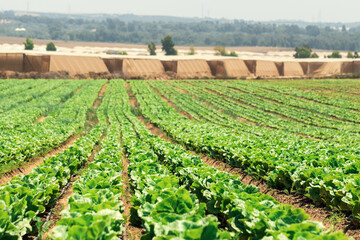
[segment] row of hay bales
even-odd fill
[[[103,60],[111,73],[121,73],[125,78],[132,79],[152,79],[161,78],[164,74],[179,79],[224,78],[230,79],[253,78],[280,78],[284,77],[289,78],[320,77],[329,77],[342,74],[356,74],[360,73],[360,61],[338,62],[280,62],[256,60],[227,59],[221,60],[179,60],[163,61],[156,59],[131,59],[107,58]]]
[[[158,59],[105,58],[84,56],[54,55],[35,55],[12,53],[0,53],[0,71],[27,72],[45,73],[50,72],[66,72],[71,76],[82,74],[96,73],[113,74],[129,79],[154,79],[169,78],[186,79],[219,78],[237,79],[244,78],[277,78],[328,77],[341,74],[352,74],[360,72],[360,61],[336,62],[280,62],[256,60],[227,59],[217,60],[173,60],[162,61]]]
[[[74,56],[56,55],[35,55],[15,53],[0,53],[0,71],[25,72],[47,73],[48,72],[66,72],[72,75],[94,73],[110,73],[106,66],[103,60],[99,57]]]

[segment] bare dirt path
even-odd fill
[[[293,194],[289,195],[280,190],[270,188],[265,181],[255,179],[239,168],[235,168],[228,164],[218,160],[212,159],[203,154],[191,151],[194,154],[200,156],[203,162],[212,166],[218,168],[222,171],[227,172],[231,174],[240,176],[243,184],[251,184],[257,186],[263,194],[269,195],[275,198],[278,202],[291,205],[297,208],[303,209],[311,218],[311,220],[321,222],[328,228],[334,226],[335,230],[342,231],[349,237],[353,237],[355,239],[360,239],[360,229],[357,227],[350,221],[348,216],[344,217],[341,213],[333,211],[331,209],[324,206],[315,206],[310,199],[298,194]],[[138,117],[139,120],[144,123],[151,133],[160,137],[165,140],[175,144],[177,144],[159,128],[151,123],[146,121],[144,117]]]

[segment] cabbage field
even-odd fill
[[[0,239],[159,239],[253,239],[340,240],[360,237],[360,80],[258,80],[254,81],[232,80],[184,80],[180,81],[110,80],[0,80]]]

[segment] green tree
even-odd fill
[[[175,45],[175,43],[173,41],[171,36],[169,35],[168,35],[163,39],[161,39],[162,46],[162,50],[165,51],[166,54],[164,55],[177,55],[177,52],[174,47]]]
[[[46,47],[46,51],[57,51],[57,48],[56,48],[54,43],[53,42],[49,42]]]
[[[342,56],[340,52],[338,51],[333,51],[331,55],[328,56],[328,58],[342,58]]]
[[[194,47],[194,45],[191,45],[190,48],[190,52],[189,50],[188,55],[195,55],[196,53]]]
[[[354,56],[352,52],[348,52],[347,54],[347,58],[354,58]]]
[[[152,40],[148,46],[148,50],[151,56],[152,55],[156,55],[156,45]]]
[[[25,47],[25,50],[32,50],[34,49],[34,45],[33,41],[29,38],[26,38],[26,41],[23,43]]]
[[[296,58],[310,58],[311,56],[311,54],[312,50],[306,45],[302,46],[304,47],[297,47],[295,48],[295,52],[296,52],[294,56]]]
[[[359,58],[359,55],[357,51],[355,51],[354,54],[354,58]]]

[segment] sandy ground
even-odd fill
[[[157,56],[149,56],[146,45],[125,44],[115,43],[83,42],[75,42],[53,41],[58,49],[57,52],[46,52],[46,44],[51,40],[40,40],[34,39],[35,47],[33,51],[25,51],[22,42],[24,42],[24,38],[10,37],[4,37],[0,36],[0,52],[23,52],[35,54],[87,55],[91,56],[131,58],[154,58],[163,60],[178,59],[215,59],[230,58],[216,56],[213,47],[195,47],[196,55],[192,56],[187,55],[189,48],[188,46],[178,46],[174,47],[178,50],[178,56],[165,56],[161,50],[161,46],[157,46]],[[290,48],[264,47],[228,47],[226,51],[235,51],[241,59],[267,60],[278,61],[298,61],[293,58],[294,51]],[[316,61],[339,61],[339,59],[325,59],[324,56],[330,55],[332,51],[314,50],[320,56]],[[105,54],[109,51],[125,51],[129,54],[126,56]],[[342,51],[343,57],[340,61],[348,61],[345,57],[347,53]],[[314,59],[309,59],[305,61],[314,61]]]

